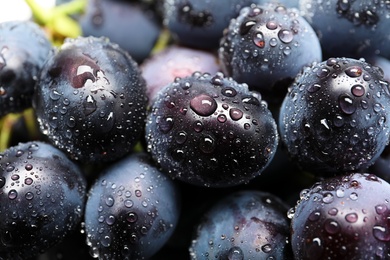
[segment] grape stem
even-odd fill
[[[34,0],[25,0],[25,1],[32,11],[34,20],[43,27],[47,30],[49,37],[53,43],[53,44],[58,45],[62,44],[63,40],[66,38],[74,38],[80,36],[82,33],[81,28],[77,21],[72,18],[71,15],[79,14],[83,13],[86,7],[87,0],[75,0],[50,8],[45,8],[40,5]]]

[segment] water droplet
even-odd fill
[[[240,25],[240,35],[246,35],[255,24],[256,26],[256,21],[250,21],[252,20],[244,22]]]
[[[383,204],[378,204],[380,205],[375,206],[376,213],[380,215],[386,212],[388,208],[387,207],[387,206]]]
[[[241,119],[243,117],[243,113],[240,109],[236,108],[232,108],[229,110],[229,114],[232,119],[236,121]]]
[[[234,246],[229,249],[228,256],[227,255],[228,259],[229,260],[244,260],[244,255],[242,249],[240,247]]]
[[[197,120],[198,121],[194,122],[193,129],[194,127],[195,132],[199,132],[198,133],[203,131],[204,125],[203,127],[203,123]]]
[[[290,54],[291,54],[291,48],[288,46],[286,46],[283,50],[283,54],[287,56]]]
[[[273,38],[270,39],[269,44],[272,48],[273,47],[277,46],[278,42],[278,40],[277,39],[273,37]]]
[[[320,78],[324,78],[328,76],[330,72],[330,70],[329,69],[325,67],[321,67],[321,68],[317,70],[316,75]]]
[[[237,91],[234,88],[230,87],[226,87],[222,89],[221,92],[224,96],[231,97],[233,97],[237,95]]]
[[[130,208],[132,207],[134,203],[133,202],[133,201],[128,199],[124,201],[124,203],[125,207]]]
[[[56,100],[60,99],[61,95],[56,89],[52,89],[49,94],[49,96],[52,100],[56,101]]]
[[[323,196],[322,201],[327,204],[331,203],[332,201],[333,203],[334,197],[332,193],[325,193]]]
[[[307,91],[311,93],[313,93],[321,89],[321,85],[317,83],[313,84],[311,84],[307,87]]]
[[[127,214],[126,220],[131,223],[133,223],[137,221],[138,219],[138,215],[136,213],[132,212],[131,212]]]
[[[210,82],[214,85],[221,86],[223,85],[223,81],[224,77],[223,74],[222,74],[218,72],[217,73],[217,74],[211,78]]]
[[[333,120],[333,124],[337,127],[341,127],[343,126],[345,122],[344,123],[344,118],[342,116],[338,115],[337,114]]]
[[[344,190],[340,189],[337,189],[336,194],[337,197],[340,198],[344,197],[345,194]]]
[[[248,17],[254,17],[262,13],[263,11],[263,9],[257,6],[254,6],[253,9],[252,7],[248,13]]]
[[[113,206],[115,201],[113,197],[111,196],[107,196],[105,202],[107,206],[112,207]]]
[[[371,76],[369,74],[365,74],[364,73],[363,78],[365,81],[370,81],[371,80]]]
[[[349,96],[345,94],[341,94],[339,97],[339,104],[341,111],[345,113],[346,114],[352,114],[356,111],[356,107],[354,104],[353,99]]]
[[[174,121],[172,117],[164,117],[164,118],[158,121],[158,128],[161,132],[166,134],[167,133],[171,130],[174,124]]]
[[[196,113],[201,116],[209,116],[214,113],[217,107],[217,103],[213,98],[208,95],[204,94],[200,94],[192,99],[190,102],[190,108]]]
[[[220,114],[219,116],[218,114],[217,120],[222,123],[226,122],[227,118],[224,114]]]
[[[199,146],[200,150],[205,153],[212,153],[214,150],[216,145],[215,141],[213,137],[209,135],[205,136],[203,136],[203,137],[200,141]]]
[[[308,220],[315,222],[313,221],[318,221],[320,219],[321,215],[322,214],[318,211],[315,211],[311,212],[308,219],[310,219]]]
[[[85,99],[83,103],[84,110],[84,114],[87,116],[91,114],[95,111],[96,111],[97,107],[96,102],[92,95],[88,95]]]
[[[109,247],[111,243],[111,239],[110,237],[106,235],[106,236],[103,237],[100,242],[101,242],[102,246],[107,247]]]
[[[258,98],[257,98],[253,96],[246,96],[248,97],[243,97],[242,100],[243,103],[246,104],[254,105],[256,106],[260,106],[261,104]]]
[[[390,241],[390,233],[388,228],[382,226],[376,225],[373,228],[373,233],[374,237],[380,241],[386,242]]]
[[[270,253],[272,250],[272,246],[270,244],[266,244],[262,246],[261,249],[264,253]]]
[[[293,39],[293,33],[290,31],[286,29],[283,29],[279,31],[278,34],[279,39],[284,43],[290,43]]]
[[[34,198],[34,194],[32,192],[28,192],[25,194],[25,198],[28,200],[30,200]]]
[[[346,74],[351,77],[357,77],[361,76],[363,71],[361,67],[357,66],[352,66],[348,68],[345,71]]]
[[[354,96],[359,97],[363,96],[365,93],[365,88],[361,85],[357,84],[359,85],[356,85],[352,86],[351,91],[351,92]]]
[[[26,164],[25,167],[26,170],[29,171],[33,169],[33,165],[29,164]]]
[[[76,123],[76,121],[74,117],[72,116],[70,116],[66,122],[69,127],[71,128],[75,127]]]
[[[337,4],[337,8],[339,12],[347,12],[350,8],[350,4],[349,0],[339,0]]]
[[[331,234],[335,234],[339,232],[341,228],[337,221],[331,219],[327,219],[324,224],[324,228],[327,233]]]
[[[265,42],[263,34],[261,32],[257,32],[259,33],[254,34],[253,39],[254,44],[258,47],[260,48],[264,48],[265,46]]]
[[[266,27],[271,30],[275,30],[278,26],[278,23],[272,20],[271,20],[266,23]]]
[[[350,197],[351,200],[357,200],[358,198],[358,194],[354,192],[352,192],[349,197]]]
[[[347,222],[351,223],[355,223],[358,219],[358,215],[355,213],[350,213],[346,215],[345,218]]]
[[[184,131],[178,131],[180,132],[176,133],[175,138],[176,143],[181,144],[185,143],[187,139],[187,133]]]
[[[9,191],[8,194],[8,198],[12,200],[16,199],[18,195],[17,191],[13,189]]]
[[[328,214],[332,216],[333,216],[337,215],[338,211],[337,208],[333,208],[329,209]]]
[[[114,224],[116,219],[115,220],[115,216],[111,215],[107,218],[106,219],[106,223],[109,225],[113,225]]]

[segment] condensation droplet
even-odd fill
[[[254,34],[253,39],[254,44],[258,47],[260,48],[264,48],[265,46],[265,42],[263,34],[261,32],[257,32],[259,33]]]
[[[331,234],[335,234],[339,232],[341,228],[337,221],[331,219],[327,219],[324,224],[324,228],[327,233]]]
[[[347,222],[351,223],[355,223],[358,219],[358,215],[355,213],[350,213],[346,215],[345,218]]]
[[[137,221],[138,219],[138,215],[136,213],[132,212],[131,212],[127,214],[126,220],[131,223],[133,223]]]
[[[373,233],[374,237],[380,241],[386,242],[390,241],[390,233],[388,228],[383,226],[375,225],[373,228]]]
[[[331,203],[332,201],[333,203],[334,197],[332,193],[325,193],[322,199],[323,202],[327,204]]]
[[[214,113],[217,107],[217,104],[214,98],[213,98],[208,95],[204,94],[200,94],[192,99],[190,102],[190,108],[197,114],[201,116],[209,116]]]
[[[363,96],[365,94],[365,90],[363,86],[358,84],[353,86],[352,85],[351,92],[354,96],[359,97]]]
[[[351,77],[357,77],[361,76],[363,71],[361,67],[357,66],[352,66],[348,68],[345,71],[346,74]]]
[[[239,120],[243,117],[243,113],[240,109],[236,108],[232,108],[229,110],[229,114],[231,118],[235,121]]]
[[[158,128],[161,132],[165,134],[169,132],[172,128],[174,124],[174,119],[171,117],[164,117],[158,121]]]
[[[178,131],[180,132],[176,133],[175,138],[176,143],[179,144],[184,144],[186,142],[187,138],[187,133],[184,131]]]
[[[107,196],[105,200],[106,205],[110,207],[112,207],[114,205],[115,201],[113,197],[111,196]]]
[[[387,206],[383,204],[378,204],[380,205],[376,205],[375,208],[376,213],[380,215],[386,212],[388,208],[387,207]]]
[[[233,97],[237,95],[237,91],[234,88],[230,87],[226,87],[221,90],[222,95],[229,97]]]
[[[200,150],[205,153],[212,153],[214,150],[216,146],[216,144],[214,138],[209,135],[207,136],[203,136],[200,141],[199,146]]]
[[[290,31],[286,29],[283,29],[279,31],[278,34],[279,39],[284,43],[290,43],[293,39],[293,33]]]
[[[16,199],[18,195],[18,192],[15,190],[13,189],[9,191],[8,194],[8,198],[12,200]]]
[[[349,96],[345,94],[341,94],[339,97],[339,104],[341,111],[348,115],[352,114],[356,111],[356,107],[354,103],[352,98]]]
[[[244,260],[244,255],[242,249],[240,247],[234,246],[229,249],[228,256],[228,260]]]

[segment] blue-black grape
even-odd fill
[[[0,154],[0,259],[26,259],[38,255],[59,243],[67,236],[76,230],[82,219],[86,197],[87,184],[81,169],[62,152],[52,145],[39,141],[21,143],[9,148]]]
[[[20,112],[32,106],[31,102],[34,90],[34,86],[47,56],[52,52],[53,47],[42,28],[32,21],[27,21],[20,20],[16,21],[8,21],[0,23],[0,117],[10,113]]]
[[[127,52],[104,37],[98,38],[90,36],[70,39],[60,46],[54,54],[50,56],[42,69],[34,95],[33,105],[40,125],[40,129],[54,145],[68,154],[72,159],[88,163],[115,161],[129,153],[140,139],[143,134],[147,102],[145,81],[142,76],[138,65]]]
[[[146,124],[145,134],[147,149],[163,171],[176,179],[197,185],[212,187],[224,187],[247,183],[254,178],[260,175],[273,158],[278,145],[279,138],[276,123],[266,104],[257,93],[249,91],[247,84],[240,84],[219,72],[213,75],[206,73],[195,72],[190,76],[179,78],[161,90],[151,108]]]
[[[204,214],[196,226],[190,250],[191,259],[282,259],[292,259],[292,253],[289,241],[290,234],[289,229],[290,224],[286,214],[288,207],[282,200],[273,194],[256,190],[245,190],[232,193],[214,203]]]
[[[390,59],[390,40],[387,33],[390,25],[390,20],[388,16],[390,11],[390,3],[386,0],[337,0],[324,2],[315,0],[304,0],[301,5],[301,13],[314,29],[319,37],[325,59],[333,57],[366,58],[372,55],[380,55]]]
[[[131,55],[136,62],[141,62],[148,57],[159,36],[162,26],[158,16],[151,8],[146,9],[139,1],[123,1],[101,0],[88,0],[87,5],[83,14],[79,19],[79,23],[81,27],[83,36],[106,37],[111,41],[117,44]]]
[[[295,206],[288,212],[291,218],[291,243],[295,259],[309,260],[320,259],[349,259],[353,260],[366,259],[390,259],[390,248],[389,244],[390,238],[389,225],[390,209],[389,205],[390,197],[390,184],[384,180],[372,174],[364,173],[352,173],[329,178],[316,183],[309,188],[302,190],[300,199]]]
[[[180,213],[180,194],[175,183],[166,175],[158,170],[147,153],[136,153],[124,158],[105,169],[95,181],[89,191],[85,212],[85,230],[92,257],[102,259],[118,260],[129,259],[147,259],[154,255],[169,239],[176,227]]]
[[[318,176],[323,175],[327,176],[354,171],[364,171],[375,162],[389,141],[390,122],[389,118],[390,102],[389,83],[384,80],[382,71],[376,67],[366,62],[362,59],[342,58],[328,58],[330,59],[305,68],[297,77],[286,96],[280,109],[279,126],[281,138],[291,157],[301,168]]]
[[[218,52],[222,70],[227,75],[239,82],[248,84],[251,90],[259,91],[269,103],[279,106],[286,92],[287,87],[303,67],[322,60],[322,53],[319,40],[313,29],[310,25],[299,13],[298,9],[294,8],[288,8],[283,5],[275,3],[269,3],[261,5],[253,5],[243,8],[238,16],[230,21],[229,27],[225,30],[220,42],[220,46]]]

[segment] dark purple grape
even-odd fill
[[[384,81],[382,71],[361,59],[357,60],[350,58],[331,58],[327,60],[306,68],[297,77],[285,98],[280,110],[279,127],[281,138],[294,162],[298,163],[301,168],[316,175],[332,175],[349,171],[361,171],[366,169],[375,162],[389,141],[390,122],[389,118],[390,108],[389,82]]]
[[[146,122],[146,137],[147,149],[164,172],[168,173],[172,177],[196,185],[217,187],[230,186],[246,183],[259,175],[273,158],[277,147],[279,138],[275,121],[265,102],[255,92],[249,92],[247,84],[239,84],[231,78],[224,77],[223,73],[211,74],[195,72],[192,76],[177,79],[162,89],[152,106]]]
[[[36,23],[29,21],[8,21],[0,23],[0,117],[9,113],[20,112],[32,106],[31,102],[34,90],[34,86],[36,82],[44,62],[48,55],[52,52],[53,48],[49,40],[42,29]]]
[[[206,49],[217,49],[224,29],[228,26],[230,19],[231,19],[237,16],[241,8],[248,6],[254,1],[250,0],[228,0],[220,1],[198,0],[163,0],[163,18],[164,24],[169,30],[177,42],[188,47]]]
[[[119,260],[124,259],[148,259],[161,249],[173,233],[178,221],[180,213],[180,195],[175,183],[167,176],[156,168],[153,162],[146,153],[135,153],[111,165],[102,172],[90,189],[85,212],[85,229],[87,236],[87,241],[93,257],[101,259]]]
[[[374,54],[390,58],[390,39],[388,36],[388,29],[390,25],[389,13],[390,11],[390,3],[386,0],[345,0],[329,1],[325,4],[324,2],[315,0],[306,0],[301,6],[301,13],[314,29],[319,37],[325,59],[332,57],[348,57],[357,59],[367,57]]]
[[[220,69],[217,57],[215,53],[203,50],[200,50],[177,45],[169,45],[163,50],[148,57],[141,65],[142,75],[145,79],[147,84],[147,92],[149,100],[149,104],[151,105],[158,93],[160,89],[173,82],[176,77],[184,77],[189,76],[197,71],[213,74],[217,73]]]
[[[390,255],[390,208],[389,204],[390,198],[390,184],[374,175],[365,173],[351,173],[351,174],[330,178],[317,183],[301,192],[300,198],[295,207],[290,210],[289,215],[291,219],[291,243],[295,258],[304,260],[325,259],[349,259],[353,260],[368,259],[389,259]]]
[[[107,37],[112,42],[117,44],[131,55],[136,62],[141,62],[149,56],[159,36],[162,26],[156,13],[150,8],[146,9],[140,2],[121,1],[101,0],[89,0],[84,13],[79,19],[79,22],[81,27],[83,36]]]
[[[34,105],[41,130],[55,146],[66,152],[72,159],[84,162],[110,162],[118,159],[131,152],[134,146],[140,139],[143,133],[147,102],[145,81],[142,77],[137,63],[122,49],[117,45],[111,42],[106,38],[80,37],[75,39],[68,39],[48,60],[42,70],[34,96]]]
[[[23,143],[9,148],[0,154],[0,259],[26,259],[40,254],[59,243],[70,234],[75,231],[82,219],[87,189],[87,183],[81,170],[75,163],[68,159],[66,155],[51,145],[38,141]]]
[[[259,91],[270,104],[275,102],[279,106],[286,92],[287,87],[304,66],[309,65],[314,62],[318,62],[322,60],[321,47],[317,36],[312,28],[295,8],[287,8],[283,5],[272,3],[261,5],[253,5],[243,8],[238,17],[232,19],[220,42],[219,57],[223,73],[241,83],[247,83],[251,89]]]
[[[289,221],[286,214],[288,210],[287,206],[282,200],[270,193],[254,190],[246,190],[233,193],[219,200],[215,203],[206,211],[197,225],[189,251],[192,259],[292,259],[292,253],[289,241]]]

